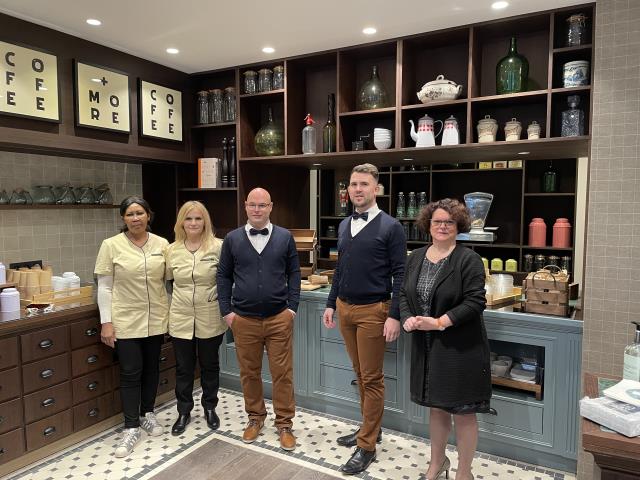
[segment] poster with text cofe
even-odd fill
[[[129,78],[126,74],[102,67],[87,64],[75,61],[75,70],[76,118],[76,125],[81,126],[125,133],[130,133],[130,111]]]
[[[60,114],[57,57],[51,54],[38,50],[0,41],[0,113],[49,121],[60,122]]]
[[[181,103],[182,95],[180,91],[172,89],[139,79],[140,127],[140,134],[144,137],[149,137],[177,141],[182,141],[182,110]]]

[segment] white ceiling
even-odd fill
[[[572,0],[511,0],[507,8],[497,11],[491,9],[492,0],[325,0],[313,2],[300,0],[37,0],[0,0],[0,12],[14,16],[101,44],[189,73],[204,71],[308,53],[407,35],[587,2]],[[363,35],[362,28],[375,25],[379,32],[372,36]],[[96,18],[102,21],[102,26],[92,27],[85,23],[87,18]],[[273,55],[264,54],[261,50],[266,44],[277,49]],[[164,52],[169,46],[181,50],[177,56]]]

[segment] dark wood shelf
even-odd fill
[[[534,247],[527,245],[523,245],[522,247],[523,249],[532,250],[538,250],[559,251],[572,251],[575,249],[572,247],[561,248],[559,247]]]
[[[474,104],[489,102],[494,103],[506,103],[513,104],[526,103],[532,101],[541,101],[548,94],[548,90],[536,90],[510,94],[494,95],[471,98],[471,102]]]
[[[339,118],[352,117],[367,117],[385,115],[391,113],[395,113],[397,107],[387,107],[383,108],[366,110],[354,111],[343,112],[339,114]]]
[[[319,240],[323,241],[336,241],[339,239],[336,237],[319,237]]]
[[[552,93],[556,94],[557,93],[573,93],[578,94],[588,92],[591,90],[591,85],[587,85],[585,86],[556,88],[552,89]]]
[[[392,171],[391,174],[394,175],[401,175],[414,174],[412,175],[419,174],[429,174],[431,170],[400,170],[396,171]]]
[[[235,126],[237,122],[233,121],[235,122],[225,122],[209,124],[200,124],[191,126],[191,129],[202,129],[215,128],[226,127]]]
[[[333,220],[342,220],[349,217],[349,215],[345,216],[320,216],[320,219]]]
[[[179,188],[178,191],[185,192],[206,192],[227,191],[238,191],[237,187],[214,188],[202,188],[192,187],[188,187],[186,188]]]
[[[424,165],[505,160],[521,159],[526,160],[555,160],[565,158],[575,158],[589,156],[590,135],[578,137],[558,137],[506,142],[502,141],[487,143],[470,143],[448,146],[393,148],[385,150],[371,150],[327,153],[307,155],[290,155],[263,157],[243,157],[239,159],[240,163],[256,162],[312,168],[319,166],[326,168],[341,168],[367,162],[380,166],[401,166],[411,162],[415,165]],[[526,155],[518,155],[524,151],[530,152]],[[424,173],[422,170],[415,173]]]
[[[499,248],[521,248],[521,245],[513,243],[485,243],[477,242],[457,241],[461,244],[466,246],[475,247]]]
[[[553,49],[553,53],[559,53],[576,52],[588,50],[592,49],[593,45],[591,43],[577,46],[564,47],[556,48]]]
[[[557,193],[524,193],[525,198],[526,197],[558,197],[571,196],[575,196],[575,193],[561,193],[555,192]]]
[[[0,210],[10,210],[43,209],[118,209],[121,205],[112,205],[90,204],[23,204],[19,205],[11,204],[0,205]]]
[[[405,105],[401,107],[401,110],[419,110],[438,107],[444,107],[454,105],[463,105],[467,103],[469,99],[463,98],[465,99],[460,99],[440,101],[435,101],[424,104],[423,103],[417,104]]]
[[[242,99],[246,98],[265,97],[266,97],[274,95],[280,95],[284,94],[285,90],[283,89],[279,89],[277,90],[273,90],[266,92],[260,92],[252,94],[242,94],[238,97]]]
[[[435,173],[440,173],[475,172],[473,173],[480,172],[485,172],[508,171],[522,171],[522,168],[501,168],[481,169],[478,168],[474,169],[433,169],[432,172]]]

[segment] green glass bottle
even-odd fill
[[[508,54],[498,62],[496,69],[496,90],[497,94],[507,94],[527,91],[527,87],[529,70],[529,62],[525,57],[517,52],[517,47],[516,38],[512,36]]]
[[[327,121],[323,128],[323,153],[336,152],[336,134],[335,111],[335,96],[332,92],[328,97],[328,110]]]

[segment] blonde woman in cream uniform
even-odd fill
[[[130,454],[141,437],[141,429],[151,436],[161,435],[163,431],[153,412],[158,386],[160,349],[167,331],[168,313],[168,300],[165,284],[165,261],[163,253],[168,245],[168,240],[148,232],[152,214],[148,203],[142,197],[130,196],[121,201],[120,210],[124,223],[121,233],[103,241],[98,254],[94,272],[98,278],[98,303],[102,325],[101,338],[103,343],[117,350],[120,367],[120,391],[125,424],[124,434],[115,451],[115,457],[124,457]]]
[[[223,241],[214,237],[212,224],[209,213],[202,203],[195,201],[188,201],[180,208],[174,230],[176,239],[165,251],[167,280],[173,280],[173,288],[169,319],[169,332],[172,337],[176,359],[176,393],[178,417],[172,428],[172,435],[182,435],[190,421],[190,413],[194,406],[193,391],[196,356],[200,364],[202,393],[201,402],[208,427],[216,431],[221,423],[215,410],[218,403],[219,375],[219,350],[227,325],[221,317],[218,303],[216,275]]]

